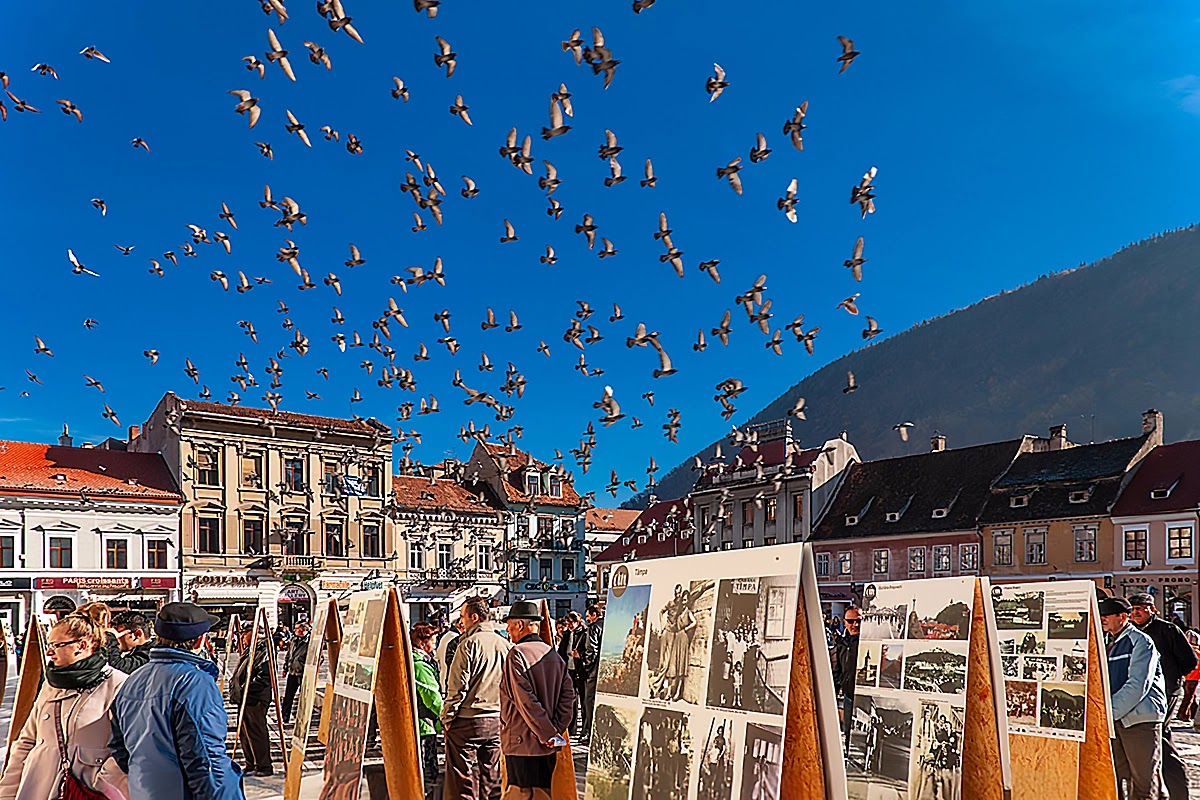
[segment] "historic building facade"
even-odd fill
[[[178,481],[185,502],[180,523],[184,597],[223,615],[237,613],[245,617],[261,606],[272,620],[290,624],[312,613],[314,603],[359,587],[365,579],[394,580],[400,558],[385,510],[391,495],[392,442],[389,427],[372,419],[348,420],[181,399],[169,392],[129,443],[130,451],[161,454]]]
[[[165,602],[180,598],[179,523],[182,498],[168,467],[160,456],[87,447],[74,447],[65,430],[57,445],[0,441],[0,623],[16,634],[23,632],[33,614],[51,615],[73,610],[80,603],[99,600],[119,609],[132,608],[152,612]]]
[[[594,556],[595,568],[594,591],[597,597],[603,598],[607,595],[611,571],[617,564],[632,561],[693,554],[696,541],[690,496],[679,499],[653,502],[640,512],[621,535],[607,547]]]

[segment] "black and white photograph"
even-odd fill
[[[993,605],[998,630],[1044,630],[1045,591],[1038,589],[1032,589],[1022,585],[1013,586],[992,586]]]
[[[1020,679],[1020,657],[1013,655],[1001,655],[1002,670],[1005,678]]]
[[[722,717],[712,717],[707,724],[697,772],[697,797],[706,800],[731,800],[733,785],[735,759],[740,742],[736,741],[734,720]]]
[[[715,585],[713,580],[675,582],[669,595],[660,589],[654,593],[649,614],[649,633],[647,637],[644,682],[648,698],[669,702],[701,703],[703,695],[703,683],[712,619]]]
[[[1061,677],[1064,682],[1081,682],[1085,683],[1087,679],[1087,661],[1086,657],[1070,655],[1062,655]]]
[[[868,584],[863,593],[863,606],[861,610],[860,641],[874,641],[905,638],[905,633],[908,616],[907,592],[901,591],[896,584]]]
[[[1032,630],[1001,635],[999,640],[1000,652],[1004,654],[1025,655],[1042,655],[1046,653],[1046,638],[1044,632]]]
[[[605,633],[601,646],[597,687],[597,692],[637,697],[644,658],[646,623],[651,587],[647,585],[626,586],[619,598],[609,591],[605,617]]]
[[[858,650],[858,660],[856,669],[855,682],[857,686],[878,687],[879,678],[881,643],[875,642],[860,642]]]
[[[900,695],[877,695],[860,691],[854,698],[852,722],[846,761],[849,795],[850,800],[871,800],[885,795],[880,790],[892,790],[897,798],[907,798],[914,725],[918,702],[912,697]]]
[[[967,649],[965,644],[957,643],[936,644],[931,642],[908,641],[903,661],[903,689],[910,691],[927,692],[946,694],[960,694],[965,691],[967,671]]]
[[[742,767],[741,793],[738,800],[780,800],[780,786],[782,774],[783,748],[783,733],[781,728],[748,723],[746,727],[746,737]],[[707,795],[697,794],[706,800]]]
[[[965,713],[964,707],[941,701],[921,701],[914,739],[912,764],[909,782],[909,800],[958,800],[961,792],[963,732]]]
[[[1055,681],[1059,680],[1058,659],[1054,656],[1022,656],[1022,671],[1021,678],[1025,680],[1048,681]]]
[[[688,715],[682,712],[653,707],[645,707],[640,722],[632,784],[631,800],[685,800],[689,795],[689,783],[691,760],[696,744],[692,739]]]
[[[897,689],[901,687],[904,646],[903,642],[885,642],[880,644],[880,669],[878,687],[883,688],[890,688]]]
[[[1041,727],[1084,732],[1086,701],[1086,685],[1077,683],[1043,683],[1040,688],[1040,722]]]
[[[707,700],[708,706],[774,714],[783,714],[789,680],[797,598],[796,576],[774,576],[721,579],[718,586]]]
[[[1036,726],[1038,722],[1037,708],[1038,694],[1038,686],[1037,682],[1021,681],[1005,681],[1007,715],[1010,722],[1016,724]]]
[[[1087,638],[1089,627],[1089,612],[1052,611],[1047,616],[1047,637],[1052,640],[1059,639],[1082,640]]]
[[[974,580],[969,578],[939,578],[907,582],[909,588],[908,607],[907,640],[952,640],[965,641],[970,637],[971,611],[974,595]]]
[[[604,703],[595,705],[592,737],[589,754],[585,800],[628,800],[633,769],[634,739],[637,728],[637,709],[612,706]]]

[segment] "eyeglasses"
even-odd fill
[[[853,619],[848,618],[844,621],[848,625],[859,625],[862,621],[859,619]]]
[[[76,644],[85,640],[85,638],[76,638],[78,639],[61,642],[47,642],[46,647],[46,652],[49,653],[60,647]]]

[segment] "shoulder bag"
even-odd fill
[[[62,764],[62,775],[59,794],[60,800],[107,800],[106,796],[102,793],[86,786],[80,778],[74,774],[68,754],[62,720],[62,702],[60,701],[54,717],[57,738]]]

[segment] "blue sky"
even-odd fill
[[[398,424],[424,436],[414,455],[429,462],[468,449],[452,436],[469,420],[505,429],[449,383],[457,367],[470,387],[496,392],[510,360],[529,380],[514,421],[526,429],[521,445],[545,460],[577,443],[606,384],[645,427],[632,431],[629,417],[599,434],[593,469],[577,481],[582,491],[601,490],[611,469],[641,482],[650,455],[665,469],[729,429],[712,398],[715,383],[736,376],[750,388],[737,402],[739,423],[802,377],[861,343],[862,321],[833,308],[851,293],[888,334],[1050,272],[1105,256],[1130,240],[1195,221],[1194,177],[1200,158],[1199,12],[1180,1],[1137,7],[1060,3],[829,6],[771,3],[749,12],[708,0],[663,0],[636,17],[626,2],[498,4],[446,0],[433,21],[401,2],[347,1],[365,46],[331,31],[309,3],[291,2],[291,19],[281,27],[248,0],[233,5],[135,4],[119,15],[101,3],[28,4],[0,29],[0,63],[14,92],[44,113],[14,113],[0,127],[5,312],[0,321],[0,437],[50,441],[67,421],[79,441],[118,433],[100,414],[107,401],[126,425],[142,422],[165,390],[197,396],[182,367],[190,356],[216,398],[225,398],[243,352],[262,387],[241,393],[246,404],[263,405],[267,359],[289,341],[276,300],[314,344],[308,356],[284,360],[284,409],[331,415],[370,414],[394,425],[397,405],[434,393],[444,411]],[[334,305],[366,339],[392,296],[412,326],[392,329],[397,363],[415,370],[417,393],[376,387],[382,356],[366,348],[340,353],[330,340]],[[822,331],[813,357],[787,338],[783,357],[774,356],[733,299],[765,271],[777,329],[801,313]],[[412,234],[412,200],[401,192],[407,147],[435,166],[447,192],[444,226]],[[264,183],[298,201],[310,220],[292,235],[318,288],[306,292],[273,254],[289,236],[258,203]],[[598,25],[621,64],[610,90],[559,47],[571,30]],[[589,301],[605,340],[587,349],[587,362],[607,374],[586,378],[574,369],[578,352],[562,340],[578,299]],[[173,268],[160,255],[188,240],[188,222],[232,235],[232,256],[211,244]],[[737,197],[714,170],[752,147],[756,130],[766,133],[773,155],[742,170],[745,194]],[[238,59],[266,50],[269,27],[291,52],[296,84],[272,64],[261,82]],[[525,176],[496,154],[510,126],[534,134],[535,177]],[[654,351],[623,345],[639,320],[658,332],[679,373],[656,381]],[[550,92],[568,85],[576,112],[569,134],[543,143]],[[445,261],[447,287],[427,284],[402,295],[388,278],[439,256]],[[851,185],[871,165],[877,166],[878,213],[864,221],[847,202]],[[687,267],[683,281],[656,258],[663,248],[650,236],[665,210]],[[607,164],[595,155],[607,127],[619,136],[627,182],[606,188]],[[536,181],[544,157],[559,167],[563,218],[552,221]],[[572,230],[587,211],[621,252],[601,261]],[[727,307],[735,311],[731,344],[693,353],[696,329],[714,327]],[[805,152],[793,151],[780,126],[804,99],[810,100]],[[209,279],[212,269],[273,280],[241,296]],[[261,99],[262,119],[252,132],[227,91],[245,88]],[[794,176],[800,182],[799,223],[789,225],[774,203]],[[857,286],[842,265],[858,235],[866,236],[865,280]],[[448,39],[460,56],[452,79],[434,66],[435,34]],[[478,327],[489,305],[501,321],[515,308],[525,329],[512,334]],[[850,36],[863,54],[845,74],[837,74],[838,34]],[[432,315],[445,307],[462,350],[451,358]],[[703,90],[715,60],[733,85],[713,104]],[[672,406],[683,412],[679,445],[667,443],[660,428]],[[334,62],[330,73],[308,61],[303,41],[324,45]],[[312,149],[284,130],[286,108],[308,126]],[[653,191],[636,185],[647,155],[661,179]],[[472,128],[447,113],[459,92],[470,107]],[[84,112],[83,124],[57,111],[55,99],[68,97]],[[390,98],[393,74],[411,87],[408,105]],[[67,248],[102,277],[72,275]],[[223,200],[237,213],[237,232],[216,218]],[[349,241],[359,246],[368,264],[346,269]],[[521,240],[501,246],[504,218],[512,219]],[[720,286],[695,265],[720,258]],[[349,132],[360,137],[366,153],[353,157],[343,146]],[[460,197],[463,173],[478,181],[478,198]],[[344,282],[341,298],[319,281],[331,270]],[[91,44],[113,59],[106,65],[77,54]],[[28,71],[38,61],[57,68],[60,81]],[[558,251],[557,266],[538,263],[546,243]],[[238,320],[253,321],[261,344],[242,335]],[[42,336],[56,356],[34,355],[34,335]],[[342,144],[322,140],[324,123],[342,132]],[[418,341],[427,344],[434,359],[414,364]],[[166,278],[148,274],[148,258],[163,260]],[[83,385],[85,372],[105,383],[105,395]],[[611,303],[619,302],[627,319],[610,325]],[[273,162],[258,155],[256,140],[273,145]],[[107,217],[90,207],[93,196],[108,202]],[[141,354],[150,347],[162,352],[153,368]],[[534,352],[540,338],[552,347],[550,360]],[[150,154],[129,146],[135,135],[150,143]],[[478,371],[485,350],[498,371]],[[124,258],[112,244],[137,246]]]

